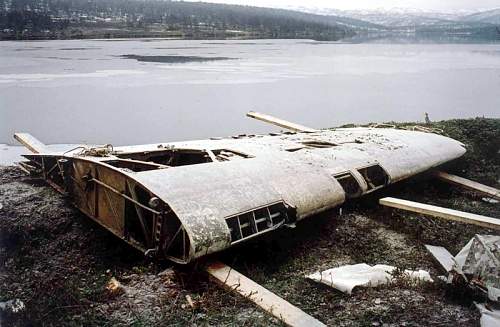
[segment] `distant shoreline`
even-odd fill
[[[65,34],[49,35],[33,35],[18,37],[11,35],[6,35],[0,31],[0,41],[40,41],[63,40],[123,40],[146,39],[181,40],[308,40],[324,42],[334,42],[359,43],[383,41],[387,41],[387,43],[500,43],[500,36],[470,34],[464,33],[418,32],[412,32],[408,33],[397,31],[373,32],[360,32],[348,35],[298,35],[294,33],[279,35],[274,35],[271,33],[243,32],[244,31],[228,33],[204,34],[196,35],[188,33],[158,32],[129,32],[121,30],[114,30],[106,32],[88,32],[80,34],[70,35]]]
[[[60,40],[89,40],[100,39],[104,40],[123,39],[131,39],[152,38],[178,40],[251,40],[274,39],[298,39],[322,41],[339,41],[344,38],[333,37],[329,38],[319,38],[312,36],[304,36],[302,37],[294,35],[283,35],[279,36],[265,35],[217,35],[187,36],[158,33],[147,33],[117,34],[99,34],[99,33],[65,37],[49,36],[31,36],[18,38],[14,36],[2,36],[0,32],[0,41],[37,41]]]

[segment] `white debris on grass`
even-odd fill
[[[500,326],[500,310],[498,309],[494,309],[490,307],[486,307],[486,305],[484,304],[475,303],[476,307],[480,312],[481,313],[480,324],[481,327],[496,327]]]
[[[500,203],[500,201],[497,200],[492,198],[484,198],[483,196],[482,201],[492,204],[496,204]]]
[[[374,287],[385,284],[391,283],[394,279],[394,272],[397,268],[393,266],[385,265],[379,265],[371,266],[365,263],[350,265],[329,269],[321,272],[317,272],[305,277],[327,285],[346,293],[351,294],[353,289],[358,286],[367,287]],[[404,270],[404,274],[410,279],[417,281],[425,281],[432,282],[430,275],[427,271],[421,270],[416,271],[408,270]]]
[[[3,302],[0,302],[0,311],[9,311],[13,313],[18,313],[24,310],[25,308],[25,304],[19,299],[16,299],[7,301]]]

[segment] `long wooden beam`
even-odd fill
[[[268,290],[230,267],[220,262],[215,262],[207,265],[206,270],[216,281],[232,291],[236,292],[245,297],[266,311],[279,319],[289,326],[317,327],[325,325],[319,321]]]
[[[500,201],[500,190],[486,185],[469,180],[464,178],[441,171],[435,172],[435,176],[439,179],[446,182],[463,187],[467,189],[481,193],[487,196],[495,199]]]
[[[33,153],[39,153],[48,152],[46,145],[41,142],[30,134],[26,133],[15,133],[14,136],[15,139],[22,144]]]
[[[248,117],[252,118],[268,123],[287,129],[298,132],[315,132],[318,130],[311,128],[302,125],[290,122],[270,115],[255,112],[251,112],[246,113]]]
[[[446,219],[480,226],[482,227],[500,230],[500,219],[488,217],[484,216],[455,210],[421,203],[390,197],[379,199],[379,204],[386,206],[409,211]]]

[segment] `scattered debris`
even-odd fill
[[[1,240],[0,255],[5,258],[5,268],[0,274],[2,300],[20,298],[27,305],[18,325],[36,324],[42,321],[48,324],[103,325],[151,325],[149,318],[153,309],[157,324],[170,325],[197,324],[280,325],[276,318],[272,318],[231,293],[220,289],[203,278],[193,283],[191,275],[180,276],[161,303],[142,302],[140,294],[136,294],[137,305],[125,294],[113,298],[105,297],[105,285],[113,275],[124,285],[134,290],[144,288],[154,297],[161,297],[165,289],[156,294],[157,280],[150,280],[163,266],[137,264],[142,258],[129,259],[129,251],[97,226],[66,206],[63,198],[33,179],[21,175],[18,169],[2,167],[0,191],[4,208],[0,213]],[[430,266],[430,257],[421,246],[422,242],[444,245],[455,253],[476,233],[482,232],[478,227],[417,217],[403,219],[403,212],[394,212],[393,220],[379,207],[370,208],[354,201],[343,206],[344,212],[342,219],[316,220],[299,224],[293,238],[282,232],[277,232],[271,243],[256,242],[224,253],[237,269],[267,288],[328,325],[354,326],[376,324],[380,326],[455,325],[473,326],[479,319],[479,312],[470,306],[470,302],[448,294],[447,289],[424,284],[420,287],[397,283],[398,287],[365,289],[348,297],[310,283],[304,283],[303,272],[312,267],[323,270],[329,267],[357,262],[382,262],[401,267]],[[446,188],[444,184],[427,181],[401,183],[404,188],[397,193],[424,202],[471,211],[495,217],[495,207],[481,201],[470,201],[454,188]],[[484,157],[459,134],[476,136],[476,133],[463,133],[463,124],[460,120],[454,136],[472,148],[466,155],[467,163],[456,170],[472,178],[495,184],[498,177],[494,158]],[[378,231],[381,224],[383,229],[401,237],[403,242],[395,242]],[[182,304],[187,304],[187,294],[191,296],[197,310],[180,310]],[[478,144],[485,144],[482,138],[477,137]],[[356,216],[364,218],[362,226]],[[159,307],[163,314],[156,314]]]
[[[476,303],[476,306],[481,313],[481,318],[480,322],[482,327],[495,327],[500,325],[500,310],[491,308],[499,305],[500,297],[500,236],[492,235],[475,235],[459,253],[454,258],[444,247],[437,247],[426,245],[426,247],[449,275],[444,280],[459,287],[463,287],[464,283],[469,287],[485,292],[488,296],[488,300],[493,301],[493,305],[480,304]]]
[[[0,256],[6,258],[5,269],[0,275],[0,292],[7,298],[22,298],[27,308],[18,320],[20,325],[35,324],[42,319],[53,325],[69,324],[90,326],[95,324],[122,325],[179,325],[190,323],[200,325],[282,326],[279,320],[256,308],[252,302],[220,288],[201,274],[197,277],[178,275],[163,265],[148,266],[139,255],[131,256],[132,250],[65,204],[64,198],[51,189],[22,174],[16,167],[0,168],[0,197],[4,199],[4,210],[0,212],[0,235],[9,239],[23,231],[22,237],[15,243],[7,243]],[[402,233],[381,219],[387,215],[379,206],[368,213],[363,208],[355,209],[349,205],[344,207],[342,219],[331,213],[300,225],[292,232],[293,238],[283,231],[271,238],[279,247],[260,242],[227,252],[225,259],[235,264],[236,269],[286,300],[328,325],[357,326],[364,324],[366,317],[382,323],[406,322],[409,327],[417,320],[422,324],[445,324],[450,321],[465,325],[472,325],[480,319],[477,310],[457,303],[448,303],[445,292],[435,287],[415,288],[407,286],[378,289],[371,289],[367,292],[355,292],[351,297],[335,296],[331,302],[325,300],[333,296],[327,289],[318,289],[313,283],[304,283],[302,270],[306,267],[330,268],[332,264],[341,265],[356,262],[385,260],[394,266],[416,266],[428,255],[410,233]],[[158,303],[144,302],[137,306],[126,294],[115,297],[106,297],[105,285],[113,275],[126,287],[140,288],[142,279],[148,280],[155,275],[168,277],[176,283],[156,293],[154,286],[159,284],[144,285],[151,295],[163,300]],[[180,310],[188,293],[197,306],[197,310]],[[78,306],[51,311],[55,306],[64,306],[74,297]],[[162,314],[154,313],[150,320],[151,309],[158,306]],[[65,284],[57,284],[61,275],[68,277]],[[374,306],[374,298],[382,298],[381,306]],[[19,249],[27,255],[19,259]],[[467,243],[462,235],[460,245]],[[396,311],[405,315],[392,315]],[[254,246],[259,246],[259,250],[254,252]]]
[[[388,284],[392,282],[394,278],[394,273],[397,268],[393,266],[383,265],[379,265],[371,266],[365,263],[348,265],[319,272],[306,276],[308,278],[332,287],[342,292],[350,294],[355,287],[376,287],[380,285]],[[404,274],[410,279],[418,281],[423,281],[432,282],[430,275],[427,271],[421,270],[416,271],[408,270],[404,270]]]
[[[475,235],[462,249],[454,258],[448,251],[442,247],[438,247],[427,245],[425,246],[447,273],[449,273],[447,280],[451,283],[456,280],[456,276],[461,276],[470,286],[477,287],[487,293],[490,300],[495,301],[500,301],[500,236],[492,235]]]
[[[492,235],[475,235],[473,239],[455,256],[456,266],[455,268],[457,272],[466,276],[468,280],[482,288],[487,290],[489,299],[493,301],[500,301],[500,236]]]

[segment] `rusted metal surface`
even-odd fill
[[[64,153],[39,153],[25,156],[31,161],[29,166],[58,190],[69,195],[79,209],[129,243],[147,253],[161,255],[180,263],[186,263],[207,254],[223,250],[233,245],[296,222],[341,204],[348,198],[357,197],[457,158],[466,153],[463,145],[455,140],[431,133],[375,128],[352,128],[298,133],[292,132],[269,135],[241,135],[228,138],[122,147],[80,148]]]

